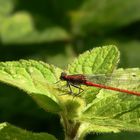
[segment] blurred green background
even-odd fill
[[[117,45],[121,53],[121,62],[119,63],[119,67],[140,67],[140,0],[74,0],[38,0],[0,0],[0,61],[10,61],[22,59],[30,59],[41,60],[47,63],[56,65],[64,69],[66,68],[68,63],[72,62],[73,59],[81,53],[94,47],[112,44]],[[34,101],[23,92],[17,89],[4,84],[0,84],[0,122],[6,121],[23,128],[36,132],[47,132],[55,135],[58,139],[63,140],[63,129],[60,123],[59,116],[46,112],[38,107]],[[120,139],[139,139],[140,134],[136,133],[122,133],[118,134],[91,134],[86,137],[87,140],[98,139],[102,140],[111,139],[115,140]]]

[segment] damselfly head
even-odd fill
[[[67,76],[67,73],[66,72],[62,72],[60,76],[60,80],[65,80],[65,76]]]

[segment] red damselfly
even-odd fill
[[[79,93],[77,94],[79,94],[84,91],[81,87],[81,85],[91,86],[99,88],[108,89],[106,90],[111,90],[115,91],[122,92],[129,94],[131,94],[135,95],[140,96],[140,91],[135,91],[122,88],[115,87],[113,86],[109,86],[109,82],[117,79],[118,81],[119,77],[118,80],[115,76],[116,79],[112,79],[114,76],[111,75],[99,74],[91,76],[81,74],[67,75],[67,73],[63,72],[62,71],[60,78],[60,80],[66,81],[67,83],[68,88],[69,86],[70,92],[71,93],[72,93],[72,89],[71,86],[72,86],[79,89]],[[130,75],[135,79],[135,75],[134,74]],[[127,82],[125,80],[127,79],[123,79],[123,82]],[[140,79],[138,79],[137,82],[140,82]],[[132,81],[133,83],[133,80]]]

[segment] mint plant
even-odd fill
[[[85,136],[89,133],[93,132],[100,133],[104,133],[126,131],[140,131],[140,97],[138,96],[129,95],[125,93],[123,93],[96,88],[83,86],[84,92],[78,96],[74,96],[68,93],[68,89],[64,87],[66,83],[63,81],[59,81],[60,75],[64,70],[40,61],[28,60],[19,60],[21,61],[1,62],[0,65],[0,81],[7,84],[18,87],[19,89],[23,90],[37,102],[39,106],[45,110],[50,112],[59,114],[61,122],[62,123],[65,135],[65,140],[83,140]],[[110,46],[99,47],[86,52],[82,54],[71,63],[65,71],[70,74],[94,74],[101,73],[106,74],[115,73],[119,79],[123,73],[130,82],[126,84],[120,85],[114,82],[117,86],[122,87],[128,89],[140,91],[140,68],[133,68],[125,69],[121,68],[117,69],[117,65],[119,61],[120,54],[116,46],[112,45],[108,45]],[[2,136],[5,140],[18,139],[16,140],[27,139],[35,139],[40,140],[44,139],[55,140],[56,138],[50,134],[44,133],[35,133],[29,132],[13,126],[7,123],[2,123],[0,126],[0,139]],[[132,83],[132,77],[128,75],[134,73],[133,81],[137,81]],[[74,93],[76,93],[78,89],[73,88]]]

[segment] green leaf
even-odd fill
[[[96,140],[110,140],[108,139],[115,140],[133,140],[131,139],[139,140],[140,134],[140,133],[134,132],[120,132],[122,133],[118,133],[114,134],[115,133],[108,134],[104,134],[99,136],[94,139]]]
[[[105,46],[96,48],[91,50],[92,51],[87,51],[81,55],[71,63],[68,67],[69,72],[73,74],[78,74],[76,73],[84,74],[88,74],[105,73],[103,74],[111,73],[116,67],[119,61],[119,52],[116,46],[112,45],[108,45],[110,46]]]
[[[140,1],[138,0],[130,1],[132,0],[123,0],[125,1],[119,0],[110,0],[112,1],[104,0],[87,0],[89,1],[84,1],[75,11],[71,11],[71,18],[73,26],[73,32],[78,34],[92,31],[101,33],[104,32],[124,26],[128,25],[139,20],[140,18]]]
[[[49,134],[45,133],[33,133],[22,129],[11,125],[7,123],[1,123],[0,126],[0,139],[3,140],[46,140],[44,139],[48,140],[46,139],[51,140],[55,140],[57,139],[53,136]]]
[[[70,73],[75,74],[92,74],[90,75],[97,74],[111,74],[116,67],[119,61],[119,57],[120,55],[118,49],[113,45],[108,45],[110,46],[99,47],[86,52],[82,54],[76,59],[73,62],[73,63],[68,66],[68,69]],[[90,87],[87,94],[82,94],[83,96],[83,98],[85,98],[87,103],[92,101],[95,96],[99,91],[99,89],[91,88]],[[95,94],[91,94],[93,91]],[[86,88],[85,90],[87,90]]]
[[[62,123],[64,127],[65,131],[67,137],[73,137],[81,139],[89,132],[118,132],[124,130],[136,131],[140,131],[140,120],[139,122],[140,114],[139,110],[140,104],[140,98],[137,96],[129,95],[125,93],[118,92],[102,89],[91,87],[83,86],[84,91],[80,97],[75,97],[68,95],[58,96],[61,94],[68,93],[67,89],[63,89],[61,86],[66,84],[65,81],[59,82],[56,86],[54,83],[58,81],[62,71],[58,68],[44,63],[31,60],[28,61],[22,60],[18,61],[10,62],[0,62],[0,81],[17,87],[25,91],[36,100],[37,103],[46,110],[58,113],[61,117]],[[82,54],[76,59],[68,67],[68,72],[72,74],[106,74],[113,78],[120,79],[124,79],[128,81],[126,82],[118,81],[110,79],[112,86],[136,91],[140,92],[140,69],[137,68],[133,69],[120,69],[116,70],[116,67],[119,61],[119,52],[115,45],[112,45],[96,48],[95,48]],[[74,92],[78,90],[73,87]],[[59,86],[60,83],[61,89]]]
[[[84,108],[80,112],[79,116],[74,120],[81,122],[81,124],[78,130],[78,134],[79,138],[83,138],[87,133],[94,132],[119,132],[123,130],[128,131],[140,131],[140,123],[139,119],[140,115],[140,99],[138,96],[130,95],[124,93],[91,87],[83,87],[84,91],[81,96],[85,100],[86,104]],[[101,48],[96,48],[90,51],[88,51],[81,55],[71,64],[70,64],[68,69],[70,73],[75,74],[79,73],[88,74],[110,74],[110,78],[111,77],[115,78],[110,80],[111,85],[117,87],[134,91],[140,91],[140,69],[136,68],[126,69],[121,69],[115,70],[117,64],[119,60],[119,52],[115,46],[106,46]],[[124,81],[116,81],[121,78]]]
[[[117,132],[123,130],[128,131],[140,131],[140,120],[139,122],[140,114],[140,98],[139,96],[129,95],[125,93],[116,92],[102,89],[90,104],[85,108],[81,114],[81,121],[83,121],[89,123],[91,128],[87,131],[94,130],[98,130],[98,132],[103,132],[108,130],[108,132],[113,131]],[[114,75],[115,73],[118,79],[119,79],[123,78],[121,76],[128,81],[126,84],[124,80],[123,82],[117,83],[119,81],[116,81],[117,87],[123,88],[126,89],[140,91],[140,69],[136,68],[134,69],[130,69],[122,70],[124,69],[119,69],[114,72]],[[132,77],[132,74],[136,76]],[[98,128],[102,128],[103,126],[103,130]]]
[[[0,6],[1,4],[0,9],[0,18],[1,20],[1,16],[6,16],[10,13],[11,13],[14,8],[14,1],[12,0],[5,0],[7,1],[0,0]]]
[[[31,60],[28,61],[24,60],[19,60],[21,61],[5,62],[6,63],[2,62],[0,64],[0,81],[17,87],[25,91],[36,100],[37,103],[46,110],[54,112],[57,112],[61,110],[60,104],[58,98],[56,97],[58,91],[54,88],[55,86],[55,82],[58,81],[58,74],[59,74],[61,70],[53,66],[48,65],[42,62],[39,62]]]
[[[34,25],[34,20],[31,14],[30,14],[26,12],[18,12],[8,17],[4,17],[1,21],[0,33],[1,37],[3,43],[21,43],[19,44],[27,43],[33,43],[48,42],[64,40],[69,40],[70,38],[70,37],[66,30],[56,25],[51,24],[51,26],[47,24],[49,23],[50,25],[50,21],[46,19],[44,25],[46,22],[46,28],[43,29],[43,31],[39,31]]]

